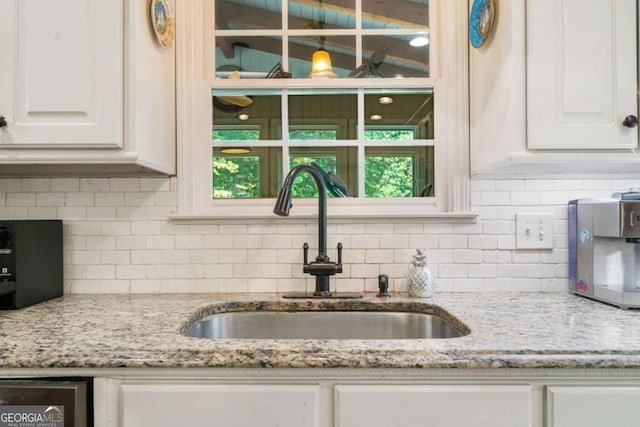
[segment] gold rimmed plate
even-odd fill
[[[150,11],[152,26],[158,41],[162,46],[168,48],[172,47],[175,36],[175,29],[174,18],[169,4],[167,0],[152,0],[151,2]]]

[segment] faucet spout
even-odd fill
[[[292,206],[292,191],[293,183],[297,176],[304,172],[309,173],[312,177],[318,190],[318,239],[319,255],[327,259],[326,251],[327,243],[326,231],[327,221],[327,212],[326,189],[323,178],[317,169],[310,165],[302,164],[292,168],[286,177],[282,187],[278,195],[273,212],[277,215],[282,216],[289,216],[290,210]]]
[[[287,175],[277,198],[273,212],[278,215],[283,216],[288,216],[292,205],[292,190],[294,181],[298,175],[305,172],[311,175],[316,185],[318,192],[318,254],[314,262],[309,263],[307,258],[308,244],[303,247],[304,253],[304,259],[303,272],[315,276],[316,280],[315,291],[312,296],[321,297],[326,297],[331,296],[329,277],[342,272],[342,245],[338,243],[338,263],[331,262],[327,254],[327,202],[326,189],[323,176],[317,168],[311,165],[303,164],[291,169]]]

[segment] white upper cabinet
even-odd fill
[[[3,48],[3,65],[0,69],[0,114],[8,121],[7,130],[2,137],[2,145],[37,146],[94,146],[121,147],[123,143],[123,3],[98,0],[7,0],[0,16],[0,41]]]
[[[0,113],[6,124],[0,128],[0,175],[37,175],[55,173],[93,173],[110,174],[147,172],[169,174],[175,173],[175,53],[173,48],[163,48],[157,41],[150,21],[149,2],[134,0],[0,0],[0,44],[3,54],[0,63]]]
[[[584,177],[587,172],[591,176],[622,175],[636,178],[640,172],[640,156],[637,152],[639,127],[625,126],[625,118],[636,119],[638,114],[637,0],[500,0],[492,31],[482,47],[470,50],[470,136],[471,174],[478,177],[519,178]]]
[[[631,148],[638,146],[637,124],[636,29],[636,0],[536,0],[527,2],[527,140],[529,149],[608,149]],[[635,127],[629,127],[622,124],[627,116],[636,116]]]

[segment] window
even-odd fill
[[[468,209],[468,143],[466,45],[459,18],[466,15],[468,7],[464,0],[304,0],[265,0],[258,3],[241,0],[201,0],[177,5],[187,35],[178,40],[178,69],[185,70],[178,82],[179,111],[183,112],[179,134],[180,170],[188,172],[186,177],[179,172],[180,213],[186,216],[268,216],[283,179],[290,168],[300,163],[313,163],[337,179],[328,189],[330,216],[437,216]],[[310,78],[311,58],[318,49],[329,51],[336,78]],[[317,193],[312,178],[303,175],[296,180],[295,197],[312,199]],[[313,214],[315,201],[298,200],[296,213]],[[427,38],[428,44],[416,47],[409,43],[418,36]],[[439,47],[448,45],[446,56]]]

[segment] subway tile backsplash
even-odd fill
[[[317,222],[290,219],[243,224],[221,221],[188,224],[169,220],[168,216],[177,209],[176,178],[26,178],[22,179],[0,179],[0,219],[61,218],[65,225],[65,293],[283,292],[313,289],[313,280],[302,273],[302,243],[309,241],[313,257],[317,238]],[[408,264],[416,248],[426,248],[438,291],[480,291],[495,292],[518,291],[563,292],[567,289],[567,203],[570,199],[586,197],[607,197],[614,191],[637,186],[637,182],[627,180],[525,179],[519,180],[472,180],[471,210],[479,215],[477,223],[453,224],[414,220],[329,221],[329,255],[334,259],[337,241],[344,244],[344,273],[332,278],[333,288],[342,291],[377,291],[377,274],[389,274],[391,291],[404,291]],[[515,250],[515,214],[520,212],[549,212],[553,214],[554,250]]]

